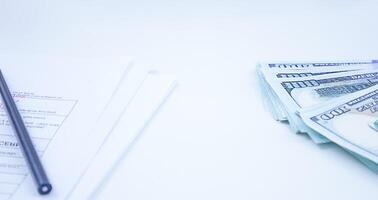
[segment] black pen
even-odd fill
[[[35,149],[30,136],[23,121],[7,85],[1,70],[0,71],[0,92],[9,117],[14,130],[16,134],[25,159],[29,167],[31,173],[37,185],[39,194],[43,195],[51,193],[52,188],[38,155]]]

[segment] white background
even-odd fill
[[[125,158],[101,193],[102,198],[139,200],[240,199],[378,199],[378,175],[372,172],[349,155],[333,145],[315,145],[306,136],[292,134],[287,125],[276,122],[263,106],[254,72],[256,63],[260,61],[283,60],[329,60],[378,58],[378,10],[378,3],[372,1],[333,0],[303,1],[197,0],[180,1],[176,0],[135,1],[93,0],[37,1],[0,0],[0,56],[20,56],[34,54],[46,56],[72,55],[90,57],[128,55],[138,60],[153,63],[160,72],[176,77],[179,82],[179,87]]]

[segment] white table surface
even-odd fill
[[[138,60],[154,63],[161,73],[176,77],[180,86],[148,127],[138,142],[124,159],[100,194],[102,199],[156,200],[233,199],[243,200],[258,199],[378,199],[378,176],[335,145],[315,145],[306,136],[292,134],[287,125],[276,122],[263,106],[254,70],[257,62],[275,60],[328,60],[378,58],[377,2],[371,1],[320,0],[306,1],[192,0],[185,1],[169,0],[150,1],[78,0],[55,1],[45,0],[27,1],[1,0],[0,5],[0,56],[30,54],[88,56],[86,57],[129,55]]]

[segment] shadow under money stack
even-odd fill
[[[378,113],[378,85],[378,60],[367,60],[363,61],[325,62],[291,63],[262,63],[258,65],[257,72],[266,108],[271,112],[277,121],[288,122],[293,132],[308,134],[313,141],[318,144],[333,142],[339,145],[358,159],[374,171],[378,173]]]

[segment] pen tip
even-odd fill
[[[52,185],[50,184],[43,184],[38,188],[38,192],[42,195],[45,195],[50,193],[52,189]]]

